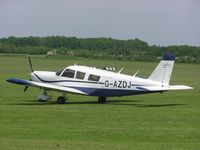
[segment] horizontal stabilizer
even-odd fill
[[[183,90],[192,89],[194,88],[189,86],[183,85],[171,85],[173,86],[169,86],[169,90]]]
[[[173,85],[171,86],[163,86],[165,87],[157,86],[137,86],[136,88],[141,91],[148,91],[157,92],[155,91],[159,92],[163,91],[176,90],[181,90],[194,89],[192,87],[184,85]]]

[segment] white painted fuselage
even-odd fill
[[[174,64],[175,57],[172,55],[165,55],[150,76],[146,79],[134,76],[127,75],[121,74],[121,70],[118,72],[114,72],[97,68],[85,66],[75,65],[69,66],[62,70],[58,72],[40,71],[33,71],[32,64],[29,57],[29,61],[32,72],[30,75],[30,80],[11,78],[6,81],[16,84],[24,85],[25,87],[24,91],[26,91],[29,86],[40,88],[44,90],[43,96],[39,96],[43,99],[49,99],[46,91],[54,90],[55,91],[62,92],[64,96],[58,97],[57,101],[59,104],[65,102],[65,97],[66,93],[70,93],[81,94],[91,96],[99,96],[98,102],[106,102],[106,97],[117,96],[121,96],[150,93],[161,92],[161,93],[170,90],[182,90],[191,89],[193,88],[188,86],[182,85],[171,85],[169,84]],[[44,98],[42,97],[47,96]]]
[[[168,85],[158,82],[147,79],[137,77],[123,74],[95,68],[91,67],[74,65],[75,66],[69,66],[64,69],[63,69],[61,73],[57,75],[56,72],[40,71],[34,71],[31,75],[31,80],[33,81],[47,83],[51,83],[51,84],[63,87],[68,87],[76,89],[82,91],[88,95],[97,96],[103,96],[107,97],[114,96],[120,96],[138,94],[144,93],[148,93],[149,91],[143,89],[142,87],[145,86],[156,86],[161,87],[166,86]],[[75,71],[74,72],[74,76],[72,77],[68,77],[62,76],[66,69]],[[85,75],[83,79],[77,79],[76,77],[77,71],[85,73]],[[89,79],[89,75],[94,75],[100,77],[98,81],[94,81]]]

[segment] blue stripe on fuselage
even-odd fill
[[[105,89],[99,88],[92,88],[80,87],[76,87],[64,86],[62,87],[67,87],[77,89],[85,93],[86,93],[91,96],[103,96],[108,97],[115,96],[119,96],[134,95],[139,94],[152,93],[152,91],[148,91],[147,89],[142,89],[144,88],[135,87],[139,90],[133,90],[119,89],[115,89],[103,88]],[[20,79],[12,78],[11,78],[7,80],[9,82],[22,85],[31,85],[28,81]],[[159,92],[158,90],[157,92]]]

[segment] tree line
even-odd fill
[[[139,40],[140,39],[121,40],[109,38],[81,38],[60,36],[38,37],[16,37],[12,36],[7,38],[0,38],[0,53],[8,53],[31,54],[46,54],[50,51],[56,51],[56,55],[68,55],[72,57],[77,57],[105,59],[127,60],[146,61],[154,61],[160,59],[164,54],[168,53],[172,53],[177,57],[177,61],[179,62],[196,63],[200,63],[200,47],[190,46],[185,45],[181,46],[166,46],[168,47],[152,45],[154,46],[147,45],[149,43]]]

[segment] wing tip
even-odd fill
[[[30,83],[26,80],[18,79],[14,78],[10,78],[6,80],[6,81],[11,83],[25,85],[29,85]]]

